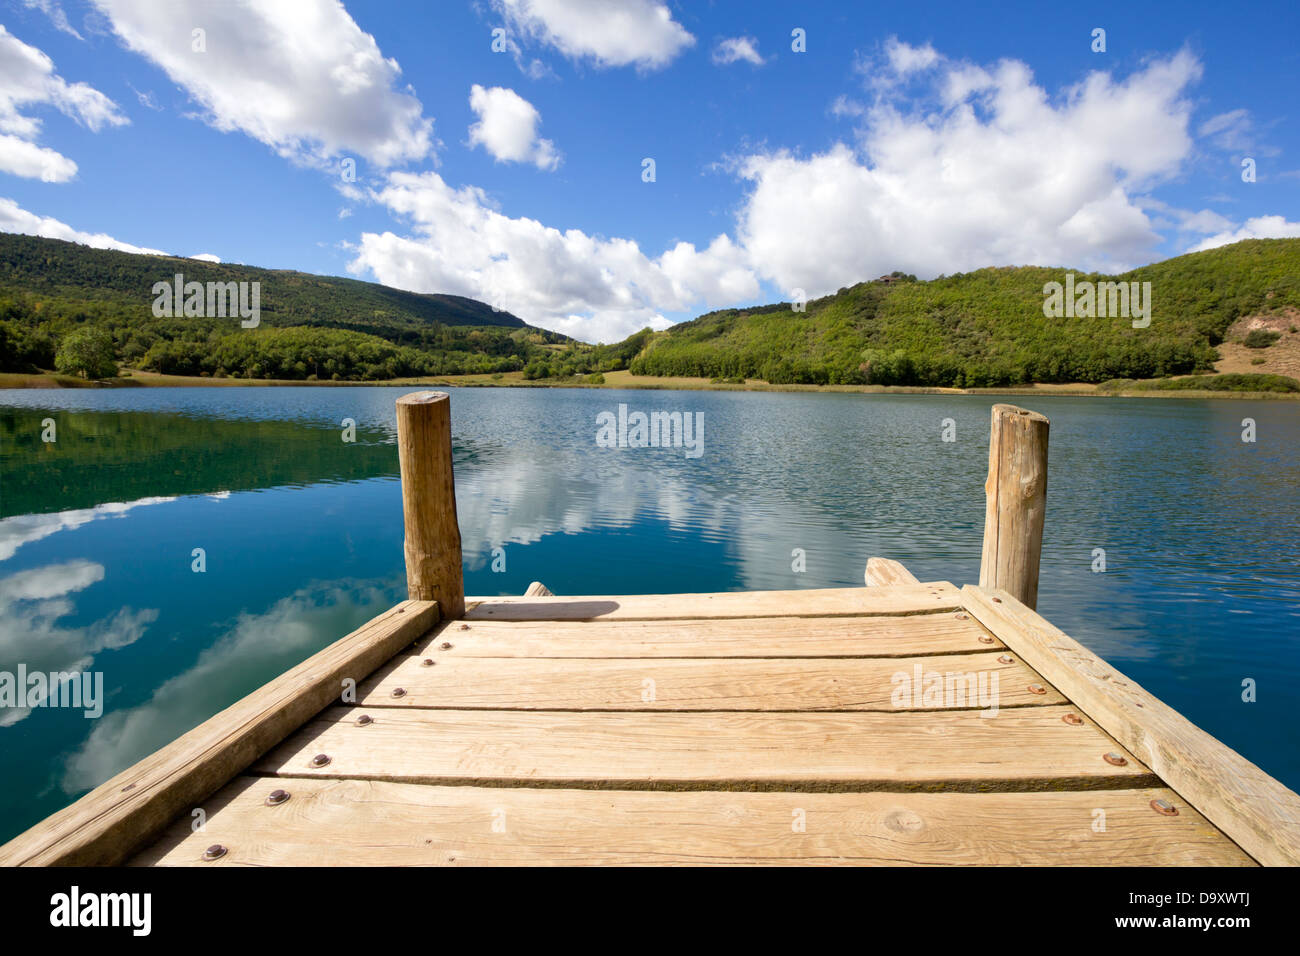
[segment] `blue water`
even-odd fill
[[[394,400],[410,388],[301,388],[0,391],[0,669],[102,671],[108,703],[97,720],[68,709],[0,710],[0,841],[19,832],[404,597],[401,506],[394,435]],[[991,397],[529,389],[452,389],[458,506],[469,594],[519,594],[535,579],[562,595],[859,586],[868,556],[898,558],[922,580],[978,580]],[[1291,707],[1300,694],[1300,405],[1282,402],[1036,397],[1025,402],[1052,420],[1048,503],[1038,610],[1046,617],[1292,789],[1300,789],[1300,735]],[[704,413],[704,454],[690,459],[681,448],[609,449],[596,447],[596,415],[623,402],[632,410]],[[1254,419],[1257,441],[1242,442],[1243,418]],[[41,442],[44,419],[55,421],[57,442]],[[806,552],[806,572],[791,571],[795,548]],[[355,421],[356,441],[342,441],[343,419]],[[941,441],[944,418],[955,422],[955,442]],[[1242,701],[1244,680],[1256,682],[1256,702]],[[1105,549],[1106,571],[1093,571],[1095,548]],[[505,570],[493,572],[493,549],[503,549]],[[191,568],[202,548],[206,571]]]

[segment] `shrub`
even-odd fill
[[[1263,329],[1253,329],[1246,336],[1243,343],[1247,348],[1258,349],[1266,348],[1278,341],[1281,337],[1281,333],[1274,331]]]
[[[55,356],[55,368],[59,373],[77,375],[89,379],[101,379],[115,376],[117,372],[113,342],[108,333],[98,329],[82,327],[63,336]]]

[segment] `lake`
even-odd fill
[[[0,841],[8,839],[405,597],[394,400],[411,388],[408,387],[0,390],[0,670],[101,672],[105,701],[98,719],[67,708],[0,708]],[[922,580],[978,581],[992,396],[488,388],[451,390],[455,464],[467,594],[520,594],[535,579],[562,595],[860,586],[868,556],[897,558]],[[1300,730],[1291,708],[1300,695],[1300,406],[1284,402],[1036,397],[1020,400],[1052,419],[1048,496],[1039,603],[1044,616],[1294,790],[1300,788]],[[596,445],[598,414],[628,410],[700,413],[704,424],[702,455],[679,448],[607,448]],[[1244,418],[1254,419],[1256,441],[1242,441]],[[1243,681],[1254,681],[1256,701],[1243,701]]]

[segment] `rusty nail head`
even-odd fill
[[[1034,683],[1027,686],[1028,691],[1034,694],[1039,695],[1045,694],[1046,690],[1042,685]]]
[[[373,722],[373,718],[369,715],[363,714],[358,717],[357,722],[360,725],[364,726],[369,724]]]
[[[1000,655],[998,659],[999,662],[1005,664],[1010,664],[1014,662],[1014,659],[1009,655]]]
[[[990,644],[994,642],[994,637],[987,635],[980,635],[978,638],[979,642],[987,644]]]
[[[327,765],[331,762],[330,756],[323,754],[318,754],[312,758],[311,763],[312,767],[323,767]]]
[[[399,614],[404,613],[404,608],[399,606],[396,610],[396,614],[397,612]]]
[[[1002,603],[1001,599],[997,597],[993,597],[991,600],[995,603]]]
[[[459,630],[466,630],[471,629],[469,625],[465,623],[462,623],[459,628]]]
[[[392,692],[392,696],[396,698],[404,697],[407,693],[405,689],[401,687],[396,687]]]
[[[1128,763],[1127,759],[1113,752],[1109,752],[1103,756],[1106,762],[1115,766],[1124,766]]]
[[[1179,810],[1167,801],[1162,799],[1150,800],[1150,806],[1159,813],[1170,816],[1178,815]]]
[[[452,648],[452,644],[448,642],[443,642],[440,646],[441,649],[446,650]]]
[[[967,619],[968,615],[964,613],[956,613],[956,619],[963,620]]]
[[[422,666],[434,666],[435,663],[433,659],[425,658],[422,662]]]
[[[228,852],[226,847],[219,844],[215,844],[208,847],[202,855],[202,859],[206,861],[212,861],[221,858]]]
[[[1062,718],[1065,723],[1072,725],[1083,725],[1083,720],[1078,715],[1071,713],[1066,713]]]
[[[275,806],[286,802],[290,797],[289,791],[281,789],[276,789],[269,794],[265,801],[268,806]]]
[[[121,792],[126,792],[134,788],[137,785],[134,783],[130,783],[122,788]]]

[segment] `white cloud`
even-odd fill
[[[892,36],[886,43],[885,54],[891,69],[897,77],[903,78],[928,69],[935,65],[940,58],[937,52],[931,45],[913,46],[899,40]]]
[[[1247,239],[1272,238],[1293,238],[1300,237],[1300,222],[1293,222],[1280,215],[1269,215],[1248,219],[1241,227],[1222,231],[1205,239],[1188,250],[1190,252],[1203,251]]]
[[[1200,64],[1187,52],[1153,62],[1121,82],[1096,72],[1055,101],[1034,82],[1026,65],[1007,59],[988,69],[933,59],[910,48],[891,57],[902,70],[933,68],[933,100],[902,110],[887,90],[865,114],[856,149],[842,143],[806,159],[781,152],[748,157],[739,168],[753,186],[740,215],[738,237],[759,273],[785,290],[800,288],[814,296],[896,269],[928,276],[1004,264],[1062,264],[1102,270],[1127,267],[1153,250],[1160,240],[1136,197],[1153,184],[1175,175],[1191,150],[1185,89],[1200,76]]]
[[[472,87],[469,103],[479,120],[468,128],[470,146],[481,145],[499,162],[529,162],[544,170],[553,170],[559,166],[560,156],[552,141],[537,137],[541,118],[535,107],[512,90],[500,87],[485,88],[476,84]]]
[[[0,25],[0,172],[51,182],[65,182],[76,176],[77,166],[74,161],[52,149],[34,144],[41,130],[41,121],[20,111],[32,106],[52,106],[96,133],[105,126],[125,125],[128,121],[113,101],[85,83],[70,84],[55,72],[53,61],[40,50],[21,41]]]
[[[221,258],[215,254],[207,253],[202,253],[188,257],[195,260],[213,263],[221,263]]]
[[[712,60],[715,64],[722,65],[731,64],[742,60],[757,66],[763,65],[765,61],[758,51],[758,42],[756,38],[746,36],[726,38],[719,42],[712,54]]]
[[[574,228],[563,232],[529,218],[512,218],[498,211],[485,193],[476,187],[452,188],[435,172],[390,174],[387,186],[370,197],[413,224],[416,236],[364,233],[349,268],[355,275],[369,270],[380,283],[419,292],[445,292],[473,297],[513,312],[529,322],[589,340],[615,341],[646,325],[666,326],[661,311],[682,311],[698,304],[715,305],[757,296],[759,288],[742,251],[727,236],[719,236],[703,251],[688,243],[680,243],[655,260],[645,255],[633,240],[592,236]]]
[[[493,5],[514,33],[552,46],[573,60],[590,58],[602,67],[634,65],[642,69],[655,69],[664,67],[695,42],[695,38],[673,18],[668,6],[656,0],[493,0]]]
[[[136,246],[116,239],[104,233],[88,233],[78,230],[54,218],[40,216],[23,209],[12,199],[0,197],[0,232],[6,232],[66,240],[102,249],[113,249],[126,252],[159,255],[169,255],[160,250]]]
[[[293,3],[212,3],[205,0],[172,0],[164,5],[148,0],[93,0],[128,47],[153,61],[206,110],[205,120],[220,131],[242,131],[295,161],[321,165],[344,153],[355,152],[382,167],[427,157],[433,150],[432,121],[423,117],[420,100],[409,89],[399,90],[400,67],[395,60],[383,56],[373,37],[360,29],[338,0],[299,0]],[[205,31],[203,53],[193,50],[195,28]]]
[[[37,9],[46,14],[57,29],[73,36],[80,40],[84,39],[69,22],[66,14],[57,0],[22,0],[28,9]]]
[[[16,515],[0,520],[0,561],[9,560],[22,545],[43,539],[62,530],[72,530],[99,519],[122,516],[127,512],[136,507],[173,501],[174,497],[149,497],[129,502],[115,502],[101,504],[88,509],[79,509],[53,513]]]

